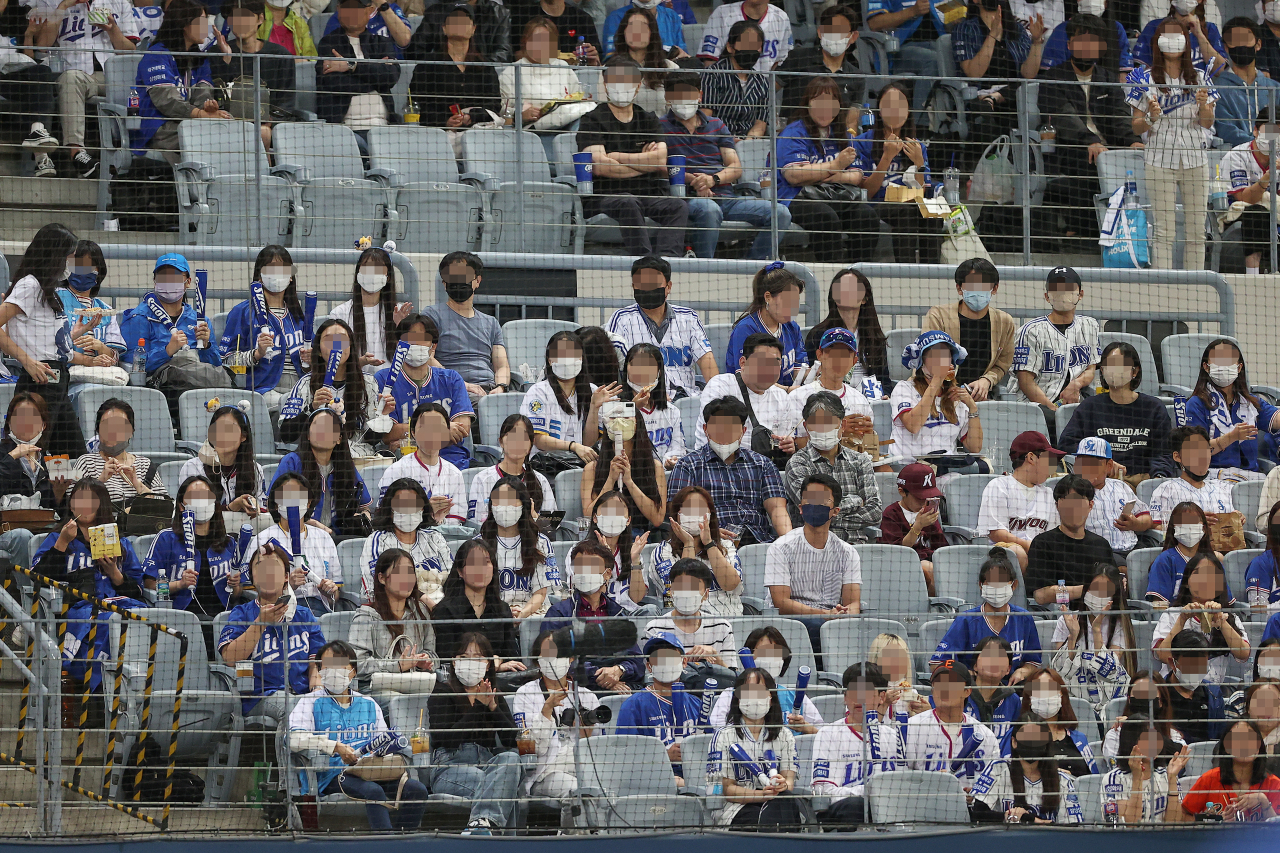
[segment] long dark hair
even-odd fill
[[[883,153],[886,129],[886,124],[881,115],[881,105],[888,91],[896,91],[905,99],[907,106],[907,116],[898,134],[900,139],[915,139],[917,135],[915,117],[911,107],[911,95],[903,82],[894,81],[887,84],[878,95],[875,109],[876,117],[873,131],[872,154],[873,162],[879,163]]]
[[[313,397],[323,384],[327,365],[319,344],[322,335],[335,324],[348,334],[351,344],[344,366],[339,372],[343,375],[335,377],[335,382],[344,383],[343,401],[344,407],[344,419],[343,432],[350,439],[364,422],[367,402],[365,385],[360,363],[364,350],[363,335],[355,333],[351,327],[340,319],[330,318],[324,321],[316,331],[312,344],[309,375],[309,396]],[[363,324],[363,313],[358,303],[353,310],[353,318],[360,317]]]
[[[580,422],[585,422],[589,409],[591,397],[591,390],[584,359],[584,366],[575,378],[575,391],[576,405],[571,404],[561,388],[560,381],[552,370],[551,361],[558,342],[567,340],[585,354],[585,347],[581,338],[576,331],[562,330],[553,334],[546,345],[545,353],[544,374],[561,408],[570,413],[576,415]],[[582,436],[590,444],[595,443],[595,437]]]
[[[708,490],[700,486],[685,486],[667,501],[667,517],[672,528],[679,523],[679,511],[690,496],[697,495],[702,497],[708,505],[709,513],[707,522],[711,538],[711,544],[706,548],[715,547],[721,542],[721,533],[714,501]],[[695,537],[699,550],[705,553],[700,541]],[[673,550],[677,543],[673,535],[672,544]]]
[[[624,576],[629,577],[632,568],[630,554],[633,537],[632,527],[629,523],[618,537],[618,556],[621,564],[617,573],[620,578]],[[631,506],[624,494],[618,488],[599,495],[590,509],[591,520],[586,537],[602,537],[595,519],[599,508],[607,501],[616,497],[623,501],[625,507],[630,511]]]
[[[62,522],[72,519],[72,499],[78,491],[87,490],[92,492],[99,502],[94,518],[90,520],[77,520],[78,529],[76,538],[87,544],[89,528],[115,522],[111,497],[107,486],[98,479],[91,477],[84,477],[73,484],[66,493]]]
[[[635,393],[626,382],[626,369],[637,357],[646,356],[655,360],[658,367],[658,371],[655,386],[649,393],[649,398],[654,411],[665,410],[669,404],[667,392],[667,380],[664,355],[658,347],[648,342],[644,342],[633,345],[628,351],[625,357],[622,368],[622,375],[624,388],[619,398],[627,402],[635,399]]]
[[[43,425],[41,436],[35,445],[47,451],[52,432],[49,409],[46,401],[42,395],[29,391],[20,391],[15,393],[8,406],[3,427],[3,434],[5,438],[9,438],[18,444],[18,439],[12,435],[11,430],[15,410],[20,404],[27,403],[35,407]]]
[[[882,375],[887,371],[886,352],[887,338],[880,324],[875,306],[871,282],[861,271],[847,267],[837,271],[830,282],[827,299],[827,316],[809,332],[808,339],[812,340],[815,353],[823,333],[831,328],[843,328],[844,323],[835,300],[834,288],[845,275],[853,275],[864,289],[865,297],[863,303],[859,309],[857,329],[850,330],[856,332],[859,350],[858,359],[868,374]]]
[[[1170,699],[1170,689],[1166,681],[1157,671],[1140,670],[1133,673],[1123,713],[1127,716],[1142,714],[1153,720],[1156,728],[1165,738],[1170,738],[1172,721],[1172,705]],[[1133,698],[1133,685],[1144,680],[1148,680],[1155,689],[1159,703],[1157,707],[1143,707],[1136,703],[1147,701]]]
[[[1057,815],[1060,805],[1060,779],[1057,760],[1048,756],[1032,762],[1040,768],[1042,792],[1041,813]],[[1029,809],[1025,796],[1025,783],[1022,759],[1010,757],[1007,765],[1016,808]],[[1051,741],[1052,737],[1049,725],[1043,718],[1031,711],[1024,711],[1019,717],[1012,736],[1016,739],[1025,726],[1040,726]]]
[[[637,407],[635,414],[636,426],[630,458],[632,462],[632,478],[637,487],[650,499],[660,503],[663,497],[658,488],[654,466],[655,452],[641,412]],[[603,489],[615,452],[614,441],[606,436],[600,441],[598,457],[595,462],[595,466],[592,492],[596,493]],[[629,490],[620,491],[634,519],[639,511]]]
[[[267,497],[267,509],[274,522],[280,522],[284,517],[280,510],[277,492],[282,493],[285,486],[291,483],[295,483],[306,491],[308,500],[308,505],[302,519],[305,520],[312,517],[319,500],[319,491],[301,473],[294,471],[289,471],[278,475],[270,486]]]
[[[1273,527],[1277,525],[1276,516],[1280,509],[1280,502],[1276,502],[1270,509],[1267,517],[1268,521],[1266,533],[1266,549],[1271,553],[1274,564],[1272,575],[1273,584],[1280,573],[1280,536],[1273,536],[1271,532]]]
[[[740,673],[735,680],[732,693],[730,706],[726,720],[727,725],[735,727],[740,738],[748,737],[739,705],[739,700],[743,687],[749,683],[762,683],[767,689],[770,696],[770,707],[764,719],[763,734],[765,740],[772,742],[779,736],[784,724],[784,720],[775,680],[767,671],[757,667],[747,669]]]
[[[1240,718],[1228,725],[1215,749],[1217,755],[1221,781],[1224,786],[1235,786],[1244,781],[1236,778],[1234,770],[1234,760],[1227,748],[1227,740],[1238,725],[1245,725],[1257,739],[1260,753],[1265,751],[1265,739],[1258,725],[1250,719]],[[1269,774],[1267,767],[1267,756],[1255,753],[1251,760],[1251,774],[1247,782],[1251,787],[1263,783]]]
[[[655,12],[630,5],[621,19],[615,32],[614,41],[614,54],[630,56],[630,50],[627,46],[624,33],[632,17],[643,17],[649,26],[650,37],[645,53],[642,65],[643,69],[656,69],[642,71],[642,85],[652,89],[661,88],[666,76],[665,72],[658,71],[666,66],[666,55],[663,49],[660,31]]]
[[[1150,39],[1151,61],[1149,66],[1151,79],[1154,84],[1161,85],[1166,84],[1164,55],[1158,44],[1158,39],[1167,24],[1174,24],[1184,36],[1186,46],[1181,56],[1180,73],[1185,85],[1195,85],[1198,80],[1198,74],[1192,60],[1191,35],[1188,27],[1171,15],[1162,20],[1153,31]],[[1203,11],[1201,17],[1203,21]]]
[[[434,516],[430,510],[430,503],[425,491],[420,483],[410,477],[402,477],[391,483],[384,494],[371,519],[371,528],[378,531],[391,532],[395,530],[392,520],[392,497],[402,491],[410,491],[420,500],[423,506],[423,518],[417,529],[421,530],[435,525]]]
[[[284,305],[288,314],[292,315],[297,320],[303,320],[305,316],[303,308],[298,297],[296,275],[294,271],[294,263],[288,249],[281,245],[273,244],[266,246],[259,252],[255,261],[252,280],[256,282],[260,280],[262,269],[272,263],[282,264],[290,268],[291,272],[290,282],[283,294]]]
[[[489,680],[491,684],[496,683],[496,674],[493,663],[493,659],[495,655],[492,644],[486,635],[477,631],[469,631],[462,634],[458,642],[457,651],[460,656],[468,647],[474,644],[489,663],[489,667],[485,677]],[[455,692],[465,693],[466,689],[452,672],[454,667],[450,666],[448,680]]]
[[[793,115],[793,119],[803,123],[808,137],[815,140],[822,139],[823,135],[809,113],[809,106],[813,100],[824,94],[833,96],[840,106],[829,128],[828,138],[838,141],[844,141],[848,134],[846,119],[846,109],[849,105],[845,104],[840,87],[836,80],[829,76],[821,76],[811,79],[805,88],[800,104]]]
[[[100,291],[101,285],[107,274],[108,269],[105,257],[100,246],[96,242],[88,240],[78,240],[73,254],[76,259],[86,257],[95,268],[96,276],[96,283],[88,292],[91,298],[97,296]]]
[[[763,28],[757,22],[743,18],[732,24],[725,39],[724,46],[726,50],[723,58],[729,58],[731,63],[736,63],[737,43],[746,32],[753,31],[760,37],[762,49],[766,40]],[[754,71],[754,66],[746,68],[739,66],[740,71]],[[734,54],[727,54],[727,48],[733,46]]]
[[[1162,543],[1162,550],[1167,550],[1175,547],[1179,544],[1174,536],[1174,518],[1184,511],[1192,511],[1198,518],[1204,532],[1200,541],[1196,547],[1196,552],[1212,551],[1210,527],[1203,509],[1192,501],[1182,501],[1174,507],[1169,516],[1169,521],[1165,526],[1165,533]]]
[[[932,405],[931,418],[940,415],[952,424],[958,424],[958,416],[955,409],[955,400],[940,394],[934,398]],[[921,366],[911,373],[911,381],[918,394],[923,395],[929,384],[929,380],[923,371],[924,353],[921,353]],[[949,346],[944,342],[938,342],[927,349],[932,349],[939,346]],[[954,381],[947,380],[942,387],[954,387]]]
[[[537,474],[528,464],[528,453],[525,459],[522,465],[523,470],[520,475],[502,474],[507,478],[514,478],[520,480],[528,491],[533,506],[536,510],[540,511],[546,498]],[[513,432],[518,427],[523,426],[530,442],[530,453],[533,448],[534,429],[529,419],[522,414],[517,413],[508,416],[501,425],[499,435],[499,446],[503,437]]]
[[[752,299],[745,312],[735,320],[735,326],[750,316],[764,309],[766,305],[765,294],[776,296],[795,286],[802,295],[804,288],[804,281],[797,275],[781,266],[779,262],[774,262],[760,269],[752,279]]]
[[[209,425],[210,431],[219,419],[228,414],[232,416],[242,433],[242,441],[238,448],[232,467],[236,482],[236,494],[229,498],[222,494],[221,476],[206,463],[202,463],[204,474],[214,486],[215,494],[220,502],[230,503],[234,498],[244,495],[257,495],[260,485],[257,481],[257,468],[254,457],[254,439],[249,419],[246,413],[235,405],[225,405],[216,410],[211,417]]]
[[[175,504],[171,530],[180,541],[185,541],[182,519],[186,493],[189,487],[196,483],[202,483],[208,487],[214,497],[214,512],[210,520],[208,533],[203,536],[196,534],[196,545],[199,550],[219,549],[225,546],[230,538],[227,533],[220,503],[217,499],[218,487],[207,477],[200,475],[194,475],[185,479],[179,487],[175,496]]]
[[[358,341],[362,350],[365,345],[366,333],[362,302],[363,291],[356,278],[364,264],[371,262],[384,265],[387,270],[387,280],[385,286],[378,293],[384,328],[385,353],[381,354],[389,363],[392,359],[397,342],[394,319],[396,292],[395,269],[386,250],[376,247],[371,247],[362,252],[356,263],[352,281],[352,299],[351,328],[354,333],[353,341]]]
[[[354,465],[347,437],[343,429],[343,418],[331,408],[325,407],[313,411],[308,418],[307,423],[299,438],[296,452],[300,461],[302,475],[320,495],[326,488],[310,440],[309,431],[312,424],[320,417],[332,417],[337,425],[338,440],[331,454],[333,485],[330,496],[339,522],[339,527],[359,509],[359,478]],[[325,519],[317,519],[322,523],[326,523]]]
[[[373,593],[372,606],[378,613],[393,639],[403,636],[405,632],[403,623],[397,620],[391,610],[385,586],[380,576],[388,573],[401,558],[407,560],[412,571],[415,566],[414,558],[408,551],[398,548],[392,548],[382,552],[372,570]],[[422,606],[422,594],[415,583],[407,599],[420,613],[414,614],[427,619],[427,608]],[[406,604],[406,616],[409,609]]]
[[[1219,338],[1210,342],[1203,351],[1193,395],[1201,400],[1210,411],[1216,407],[1209,394],[1209,388],[1212,384],[1205,366],[1213,349],[1221,345],[1228,345],[1235,351],[1240,365],[1240,372],[1230,388],[1235,398],[1248,400],[1255,408],[1260,408],[1258,398],[1252,393],[1247,380],[1247,371],[1241,350],[1235,342],[1226,338]]]
[[[18,282],[28,275],[34,277],[39,285],[41,302],[58,316],[64,316],[61,299],[56,295],[56,289],[63,284],[68,256],[72,256],[78,244],[76,236],[65,226],[58,223],[45,224],[38,230],[26,248],[5,292],[6,298]]]
[[[509,611],[509,607],[502,601],[499,579],[499,564],[493,547],[481,538],[474,538],[463,542],[456,554],[449,573],[442,583],[441,590],[444,598],[457,597],[465,597],[465,582],[461,575],[461,571],[471,553],[478,549],[484,552],[491,564],[493,571],[491,579],[485,590],[486,609],[492,608]]]
[[[1199,551],[1188,560],[1181,579],[1175,603],[1177,607],[1186,607],[1192,604],[1193,596],[1189,581],[1192,574],[1199,569],[1201,564],[1206,561],[1217,574],[1220,581],[1218,592],[1214,600],[1225,610],[1231,606],[1227,591],[1227,581],[1224,568],[1212,551]],[[1214,645],[1211,641],[1211,648],[1223,648],[1225,645]],[[1234,617],[1233,613],[1224,613],[1229,618]]]
[[[1051,720],[1061,727],[1073,731],[1078,728],[1078,720],[1071,703],[1070,693],[1062,676],[1056,669],[1041,664],[1031,673],[1024,682],[1024,696],[1029,697],[1023,700],[1028,703],[1033,689],[1033,682],[1043,675],[1056,684],[1061,700],[1061,707]]]
[[[173,55],[174,60],[180,73],[185,73],[208,59],[199,50],[198,46],[189,51],[186,46],[184,30],[197,18],[208,14],[205,8],[194,0],[173,0],[165,10],[162,22],[152,42],[152,50],[162,46]]]
[[[1116,627],[1120,629],[1124,642],[1125,651],[1120,654],[1122,665],[1126,672],[1131,674],[1136,671],[1136,640],[1130,617],[1127,612],[1127,601],[1121,576],[1117,568],[1107,563],[1098,562],[1094,565],[1091,575],[1085,585],[1085,592],[1098,577],[1105,577],[1112,586],[1113,592],[1110,611],[1104,614],[1092,612],[1084,602],[1084,596],[1072,601],[1069,607],[1083,623],[1078,642],[1083,644],[1087,642],[1085,635],[1092,636],[1090,630],[1094,619],[1103,619],[1113,638]]]
[[[600,326],[584,326],[576,330],[583,345],[584,352],[583,371],[590,383],[600,386],[619,382],[620,370],[617,351],[608,332]]]
[[[496,554],[498,527],[492,508],[493,497],[501,487],[509,487],[514,491],[521,504],[522,514],[516,525],[520,541],[520,567],[515,571],[524,576],[531,576],[546,558],[539,548],[539,534],[534,518],[531,496],[523,481],[514,477],[504,476],[496,481],[490,492],[490,512],[481,527],[477,538],[484,541],[492,552]],[[499,567],[495,561],[495,571]]]

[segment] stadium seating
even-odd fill
[[[388,126],[371,129],[369,136],[370,162],[374,178],[384,183],[393,194],[397,220],[388,232],[402,252],[445,252],[460,249],[477,249],[480,244],[484,199],[481,189],[461,182],[452,148],[443,130],[436,128],[415,128]]]

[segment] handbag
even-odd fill
[[[976,227],[967,207],[961,204],[952,209],[946,220],[947,239],[942,242],[940,257],[941,263],[948,265],[957,265],[968,259],[981,258],[990,261],[991,257],[983,242],[977,233]]]
[[[1127,208],[1120,210],[1116,223],[1116,238],[1110,246],[1102,245],[1102,258],[1104,268],[1137,269],[1150,266],[1148,247],[1148,229],[1146,211],[1141,209]]]
[[[779,470],[784,470],[791,455],[786,453],[775,447],[772,430],[760,424],[754,412],[750,399],[750,394],[740,373],[735,375],[741,392],[743,402],[747,409],[751,422],[755,425],[751,432],[749,443],[751,450],[770,459],[776,465]]]
[[[235,120],[254,121],[254,96],[255,82],[253,77],[244,75],[228,82],[221,87],[219,100],[222,104],[224,109],[232,115]],[[264,87],[260,87],[258,116],[260,121],[269,121],[271,112],[270,90]]]
[[[847,184],[824,182],[802,186],[799,191],[798,196],[803,199],[832,203],[855,203],[862,200],[859,195],[856,188]]]
[[[356,764],[348,766],[344,771],[364,780],[378,782],[394,781],[406,775],[409,767],[409,763],[405,756],[399,753],[392,753],[385,755],[370,755],[362,756]]]
[[[968,197],[969,201],[983,201],[999,204],[1012,204],[1014,200],[1014,168],[1010,158],[1011,143],[1008,135],[1000,135],[989,144],[973,170]]]
[[[35,533],[54,531],[58,526],[56,513],[53,509],[39,508],[33,509],[14,509],[0,510],[0,533],[16,529],[25,529]]]
[[[583,468],[586,464],[575,454],[568,451],[543,451],[529,458],[527,463],[528,467],[553,482],[556,476],[564,471]]]

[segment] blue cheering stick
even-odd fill
[[[341,340],[335,340],[327,363],[324,380],[324,385],[332,390],[333,389],[340,358],[343,346]]]
[[[749,669],[756,668],[752,650],[748,647],[743,646],[738,652],[739,658],[744,670]]]
[[[729,751],[734,761],[746,768],[750,772],[761,787],[768,787],[771,783],[771,778],[760,766],[757,762],[750,757],[742,745],[736,743],[730,746]]]
[[[290,506],[286,508],[286,515],[290,534],[291,546],[291,556],[295,558],[302,556],[301,533],[301,520],[299,508],[295,506]]]
[[[402,375],[405,362],[410,345],[408,341],[404,340],[400,340],[397,344],[396,348],[394,352],[385,387],[392,390]]]
[[[803,705],[807,688],[813,672],[809,666],[800,666],[797,671],[796,687],[794,692],[793,713],[803,715]]]
[[[713,706],[719,686],[718,680],[712,677],[709,677],[704,680],[703,687],[703,694],[701,706],[699,711],[697,727],[701,729],[708,726]]]
[[[314,291],[307,291],[305,295],[304,308],[304,328],[305,340],[309,343],[314,339],[314,323],[318,300],[318,292]]]

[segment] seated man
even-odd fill
[[[793,518],[799,518],[804,483],[817,473],[829,477],[839,485],[842,497],[830,527],[831,532],[845,542],[852,544],[866,541],[865,528],[875,526],[879,520],[881,500],[868,454],[843,446],[839,439],[845,408],[834,394],[824,391],[808,396],[802,413],[810,441],[790,459],[783,474],[783,481]],[[850,394],[862,398],[859,392],[850,390]]]
[[[701,396],[705,401],[727,397],[736,398],[748,406],[752,415],[747,424],[747,437],[758,426],[768,427],[777,439],[776,446],[779,453],[789,455],[795,451],[793,412],[788,393],[778,383],[783,357],[783,346],[777,338],[766,333],[754,333],[745,339],[737,373],[718,374],[708,382]],[[702,448],[708,441],[704,421],[700,416],[695,433],[695,447]]]
[[[709,567],[699,559],[685,558],[676,562],[670,573],[670,593],[673,609],[667,615],[651,620],[646,627],[645,636],[650,639],[660,636],[672,636],[679,641],[684,650],[685,666],[680,680],[687,683],[710,676],[720,679],[722,684],[732,684],[736,670],[740,668],[732,624],[726,617],[702,617],[701,611],[714,578]]]
[[[1093,508],[1095,491],[1091,483],[1080,476],[1072,474],[1064,477],[1054,486],[1053,495],[1059,521],[1058,526],[1035,537],[1031,544],[1025,576],[1028,594],[1040,605],[1052,605],[1064,590],[1071,600],[1080,599],[1093,576],[1098,563],[1111,564],[1111,547],[1106,539],[1086,529],[1086,522]]]
[[[1264,110],[1272,100],[1280,96],[1280,83],[1260,71],[1258,62],[1259,32],[1257,24],[1247,17],[1237,16],[1226,22],[1222,29],[1223,42],[1230,60],[1229,67],[1220,71],[1214,82],[1219,92],[1219,101],[1215,107],[1214,135],[1233,146],[1247,145],[1254,141],[1254,116]]]
[[[962,262],[955,270],[956,289],[961,301],[954,304],[936,305],[930,308],[923,323],[923,331],[938,330],[945,332],[967,352],[967,357],[958,365],[955,381],[966,386],[975,401],[980,402],[991,398],[1008,373],[1013,361],[1013,345],[1016,323],[1011,315],[997,308],[990,307],[991,300],[998,292],[1000,278],[997,268],[985,258],[974,258]]]
[[[463,379],[456,371],[430,365],[439,343],[439,331],[431,319],[421,314],[409,314],[397,324],[396,331],[401,341],[409,342],[409,349],[397,377],[391,378],[394,366],[381,369],[374,375],[380,393],[390,393],[396,403],[390,417],[395,424],[383,439],[389,448],[409,436],[408,422],[419,404],[437,402],[449,412],[449,443],[440,450],[440,456],[462,471],[470,466],[470,453],[464,442],[471,430],[474,413]]]
[[[1267,200],[1271,184],[1270,161],[1270,148],[1263,141],[1280,138],[1280,116],[1273,116],[1269,107],[1263,107],[1252,124],[1255,137],[1234,147],[1223,156],[1221,173],[1229,176],[1231,184],[1228,194],[1231,202],[1243,202],[1247,206],[1239,215],[1240,239],[1245,257],[1246,274],[1258,274],[1265,260],[1270,271],[1270,233],[1272,229],[1269,206]]]
[[[408,45],[412,34],[408,18],[402,9],[394,2],[375,3],[370,0],[367,4],[367,19],[366,30],[373,35],[390,39],[395,44],[395,54],[398,59],[403,56],[402,52]],[[328,21],[323,36],[339,31],[341,25],[338,16],[334,15]]]
[[[856,332],[840,327],[831,327],[822,334],[815,352],[819,375],[803,385],[793,386],[788,397],[791,403],[793,421],[803,424],[803,412],[810,397],[822,391],[835,395],[843,408],[839,433],[840,437],[850,434],[861,435],[874,429],[873,410],[862,389],[848,384],[845,379],[858,363]],[[808,432],[802,424],[796,429],[797,447],[803,447],[808,440]]]
[[[1028,431],[1017,436],[1011,444],[1009,454],[1014,473],[990,481],[984,489],[977,524],[977,535],[988,537],[992,543],[1004,546],[1015,552],[1022,567],[1026,569],[1030,548],[1035,537],[1057,526],[1059,520],[1052,492],[1043,484],[1051,475],[1063,453],[1053,448],[1042,433]]]
[[[1020,328],[1016,336],[1012,369],[1016,378],[1015,399],[1020,402],[1035,402],[1045,410],[1049,430],[1056,432],[1053,414],[1061,403],[1080,403],[1083,389],[1091,388],[1101,353],[1099,341],[1100,325],[1095,318],[1078,314],[1077,308],[1084,295],[1080,275],[1071,267],[1059,266],[1050,271],[1046,281],[1045,298],[1052,310],[1049,314],[1029,321]]]
[[[335,16],[341,28],[323,37],[318,46],[317,88],[317,113],[324,122],[349,125],[355,132],[363,155],[367,153],[367,133],[370,128],[394,120],[394,105],[391,98],[391,90],[399,79],[401,68],[394,62],[372,61],[396,59],[397,49],[391,39],[367,30],[370,0],[340,0]],[[380,96],[376,101],[366,95]]]
[[[970,694],[971,675],[967,667],[957,661],[949,660],[934,668],[931,679],[933,709],[912,716],[908,721],[905,737],[905,754],[909,769],[948,772],[960,779],[963,786],[969,789],[990,763],[1001,757],[1000,745],[994,733],[964,709]]]
[[[1211,458],[1210,441],[1207,431],[1201,426],[1180,426],[1173,430],[1170,441],[1173,459],[1180,469],[1180,477],[1163,480],[1152,493],[1150,511],[1154,526],[1164,529],[1175,507],[1185,501],[1195,503],[1208,515],[1234,512],[1230,482],[1224,480],[1208,479]]]
[[[1081,440],[1078,446],[1073,471],[1090,482],[1095,490],[1094,504],[1086,522],[1086,529],[1105,538],[1111,547],[1113,561],[1117,566],[1124,567],[1128,553],[1138,546],[1139,535],[1151,530],[1154,524],[1150,511],[1146,504],[1138,500],[1135,492],[1124,480],[1109,475],[1115,471],[1111,447],[1105,439],[1095,437]],[[1153,547],[1158,547],[1158,538],[1149,535],[1148,540]]]
[[[511,41],[512,8],[495,0],[471,0],[472,13],[475,24],[475,32],[472,38],[472,47],[486,62],[507,63],[513,60]],[[405,52],[405,59],[417,61],[425,59],[429,53],[441,50],[444,45],[444,22],[457,4],[450,2],[440,2],[427,5],[422,23],[414,33]]]
[[[474,298],[481,284],[484,263],[473,252],[449,252],[441,259],[438,270],[446,292],[446,301],[426,307],[422,313],[436,324],[439,335],[433,356],[436,364],[459,373],[473,402],[481,397],[510,390],[511,374],[500,324],[492,315],[475,309]]]
[[[684,770],[682,766],[681,740],[706,728],[700,717],[703,701],[693,693],[686,691],[680,680],[684,668],[683,657],[686,648],[674,633],[661,632],[650,636],[643,648],[652,682],[647,689],[635,692],[622,703],[616,722],[616,734],[659,737],[666,746],[678,788],[685,785]]]
[[[880,524],[881,535],[877,543],[897,545],[913,548],[921,559],[921,566],[930,595],[936,595],[932,558],[935,551],[948,544],[940,520],[939,502],[943,496],[936,484],[936,472],[929,465],[917,462],[906,466],[899,471],[896,480],[900,500],[884,508]]]
[[[721,119],[707,116],[698,109],[701,92],[701,76],[692,72],[680,71],[667,74],[665,85],[668,112],[660,121],[666,140],[668,156],[677,155],[686,157],[686,198],[688,206],[687,238],[698,258],[714,258],[721,223],[725,219],[743,221],[760,229],[752,243],[747,258],[754,260],[773,258],[771,218],[776,215],[778,234],[784,234],[792,222],[789,209],[768,199],[735,195],[732,187],[742,176],[743,172],[732,135]]]
[[[780,91],[777,102],[782,114],[789,116],[795,111],[802,108],[805,89],[812,80],[821,77],[833,78],[840,90],[840,103],[857,107],[867,102],[867,71],[861,69],[857,42],[862,25],[860,4],[840,4],[824,6],[819,14],[817,28],[818,38],[816,44],[796,47],[778,69],[785,74],[779,80]]]

